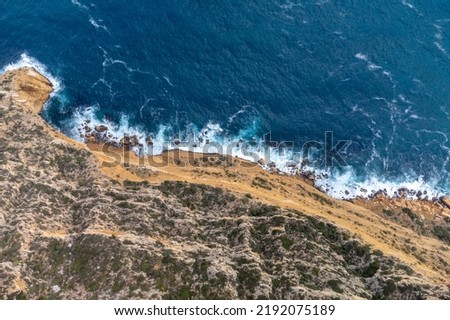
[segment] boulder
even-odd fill
[[[95,136],[91,134],[87,134],[85,137],[85,139],[86,143],[90,144],[95,143]]]
[[[98,125],[100,126],[95,126],[95,131],[100,132],[104,132],[108,130],[108,128],[107,127],[103,125]]]
[[[297,163],[293,162],[289,162],[287,165],[288,168],[293,168],[297,167]]]
[[[139,144],[139,141],[136,135],[134,135],[130,138],[129,142],[130,140],[130,145],[133,147]]]
[[[399,196],[399,197],[403,198],[407,196],[409,194],[409,190],[406,188],[399,188],[397,191],[397,192]]]
[[[443,205],[444,205],[448,208],[450,208],[450,198],[443,196],[445,197],[441,197],[440,199]]]
[[[122,139],[121,137],[120,143],[119,141],[120,145],[125,146],[129,146],[130,142],[130,138],[126,136],[125,135]]]

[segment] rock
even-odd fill
[[[52,290],[55,294],[60,292],[61,290],[61,288],[57,285],[53,285],[51,288]]]
[[[447,207],[448,208],[450,208],[450,198],[443,196],[445,197],[441,197],[440,199],[441,203]]]
[[[100,132],[104,132],[108,130],[108,128],[107,127],[103,125],[98,125],[100,126],[95,126],[95,131]]]
[[[89,126],[85,126],[84,128],[85,132],[91,132],[92,130]]]
[[[372,190],[372,195],[368,197],[371,198],[385,198],[383,197],[387,196],[387,192],[384,190],[377,190],[379,191]],[[394,198],[397,194],[397,192],[394,192]]]
[[[178,139],[174,139],[173,143],[176,145],[178,145],[182,142]]]
[[[398,192],[399,197],[403,198],[407,196],[409,192],[410,191],[406,188],[400,188],[399,187]]]
[[[130,140],[129,141],[129,137],[125,137],[127,136],[123,137],[120,141],[120,144],[127,145],[128,145]]]
[[[288,168],[295,168],[297,165],[297,163],[293,162],[289,162],[287,165]]]
[[[262,166],[266,165],[265,164],[265,160],[262,158],[258,160],[258,164]]]
[[[91,134],[89,134],[85,136],[85,139],[86,143],[95,143],[95,136]]]
[[[133,135],[130,139],[130,145],[133,147],[139,144],[139,141],[136,135]]]
[[[146,140],[147,145],[153,145],[154,144],[153,141],[151,137],[148,137]]]

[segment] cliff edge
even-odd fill
[[[378,198],[370,202],[360,199],[352,202],[335,200],[322,193],[301,178],[271,174],[240,160],[216,155],[194,155],[172,151],[151,159],[143,160],[126,151],[95,143],[84,145],[69,139],[49,126],[39,115],[52,90],[51,83],[32,68],[24,68],[4,73],[0,78],[0,297],[7,299],[87,299],[332,299],[449,299],[450,224],[445,207],[438,203],[413,202]]]

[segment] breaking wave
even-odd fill
[[[52,83],[53,89],[53,96],[59,93],[63,90],[63,85],[62,80],[54,76],[48,71],[47,67],[36,59],[30,56],[26,53],[22,53],[19,60],[13,63],[7,65],[1,69],[1,73],[8,71],[15,70],[26,67],[33,68],[48,79]]]
[[[69,134],[74,138],[80,141],[85,141],[86,137],[90,136],[96,139],[120,145],[123,137],[133,138],[135,142],[129,149],[141,156],[158,155],[165,151],[177,149],[191,152],[229,155],[256,163],[264,169],[281,174],[301,176],[307,178],[312,175],[315,186],[337,199],[369,198],[381,193],[387,196],[431,200],[445,195],[445,191],[437,186],[437,182],[431,183],[426,181],[421,177],[410,176],[394,181],[385,180],[375,173],[366,177],[359,176],[351,166],[342,168],[338,167],[333,167],[325,169],[311,165],[314,161],[309,154],[303,154],[300,150],[275,145],[264,137],[260,136],[257,121],[247,128],[240,130],[238,134],[231,135],[218,124],[211,122],[200,128],[194,125],[184,132],[175,134],[171,126],[162,124],[155,133],[146,132],[143,128],[131,125],[128,116],[122,115],[119,123],[98,119],[96,115],[99,107],[93,106],[77,110],[72,118],[66,124]],[[96,127],[108,129],[103,132],[96,132]]]

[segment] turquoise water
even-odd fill
[[[429,196],[450,192],[449,160],[450,106],[450,2],[409,0],[369,1],[199,1],[188,0],[158,1],[117,0],[1,1],[0,5],[0,66],[32,64],[46,70],[61,87],[46,107],[44,117],[56,127],[75,138],[82,139],[78,130],[88,118],[93,123],[104,123],[119,136],[125,133],[135,133],[143,140],[146,135],[153,134],[156,150],[162,149],[162,141],[206,133],[209,139],[223,143],[241,138],[259,140],[262,135],[270,131],[274,140],[294,142],[298,151],[307,140],[323,141],[325,132],[332,131],[336,140],[352,140],[351,144],[342,153],[350,168],[314,168],[331,174],[318,183],[336,197],[345,197],[381,189],[392,193],[399,187],[427,190]],[[286,158],[274,151],[271,158],[283,169]]]

